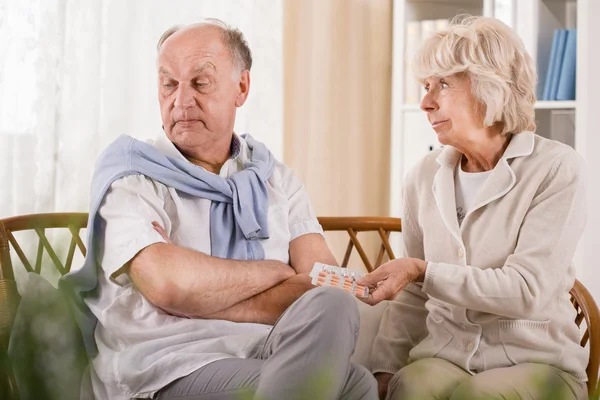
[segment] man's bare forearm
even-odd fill
[[[309,233],[296,238],[290,242],[289,252],[291,265],[298,275],[290,278],[268,290],[214,314],[203,316],[203,318],[220,319],[238,322],[250,322],[270,324],[274,324],[279,317],[290,305],[312,287],[308,275],[315,262],[319,261],[333,265],[337,264],[322,235],[315,233]]]
[[[230,307],[213,314],[203,316],[202,318],[211,319],[219,319],[237,322],[248,322],[268,324],[273,325],[285,310],[296,300],[306,292],[314,287],[310,282],[311,278],[306,274],[298,274],[275,286],[263,292]]]
[[[201,318],[219,319],[237,322],[248,322],[270,324],[274,324],[279,317],[290,305],[307,291],[314,287],[310,282],[308,275],[315,262],[319,261],[333,265],[337,264],[322,235],[314,233],[300,236],[290,243],[290,264],[298,274],[275,286],[263,292],[221,311],[208,315],[201,316]]]
[[[166,243],[157,243],[142,250],[131,262],[129,274],[136,287],[155,305],[169,312],[192,317],[210,315],[230,307],[265,291],[295,275],[295,271],[287,265],[278,261],[245,261],[222,259],[209,256],[203,253]]]

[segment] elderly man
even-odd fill
[[[315,262],[335,263],[303,188],[290,169],[273,159],[266,147],[249,136],[239,137],[233,131],[236,109],[245,103],[250,89],[251,52],[241,32],[215,20],[168,30],[158,43],[158,92],[164,132],[150,145],[124,135],[109,147],[99,159],[92,186],[91,235],[93,246],[83,268],[69,278],[92,289],[85,302],[98,321],[94,333],[97,354],[92,361],[92,383],[97,399],[153,398],[220,399],[239,398],[241,392],[258,399],[323,398],[364,399],[377,398],[376,382],[366,369],[349,362],[358,335],[359,317],[355,300],[339,289],[312,289],[308,273]]]

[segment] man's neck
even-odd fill
[[[196,147],[187,151],[177,148],[185,158],[192,163],[203,168],[208,171],[216,174],[220,173],[222,167],[227,160],[231,158],[231,145],[233,138],[233,136],[219,143],[212,142],[214,143]]]
[[[222,167],[228,158],[221,162],[211,162],[186,156],[187,159],[192,163],[203,168],[208,171],[218,175],[220,172]]]

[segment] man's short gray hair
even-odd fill
[[[250,70],[252,65],[252,54],[247,42],[243,34],[239,29],[235,28],[216,18],[206,18],[197,25],[210,25],[216,27],[220,32],[224,43],[228,49],[232,57],[235,71],[239,73],[245,70]],[[159,51],[166,40],[176,32],[186,27],[186,26],[177,25],[170,28],[162,34],[157,45],[157,51]]]

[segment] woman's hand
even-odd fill
[[[426,262],[422,260],[414,258],[401,258],[387,262],[370,273],[357,280],[357,283],[369,287],[369,297],[361,300],[370,305],[375,305],[384,300],[391,300],[397,297],[400,291],[410,283],[423,280],[427,266]]]

